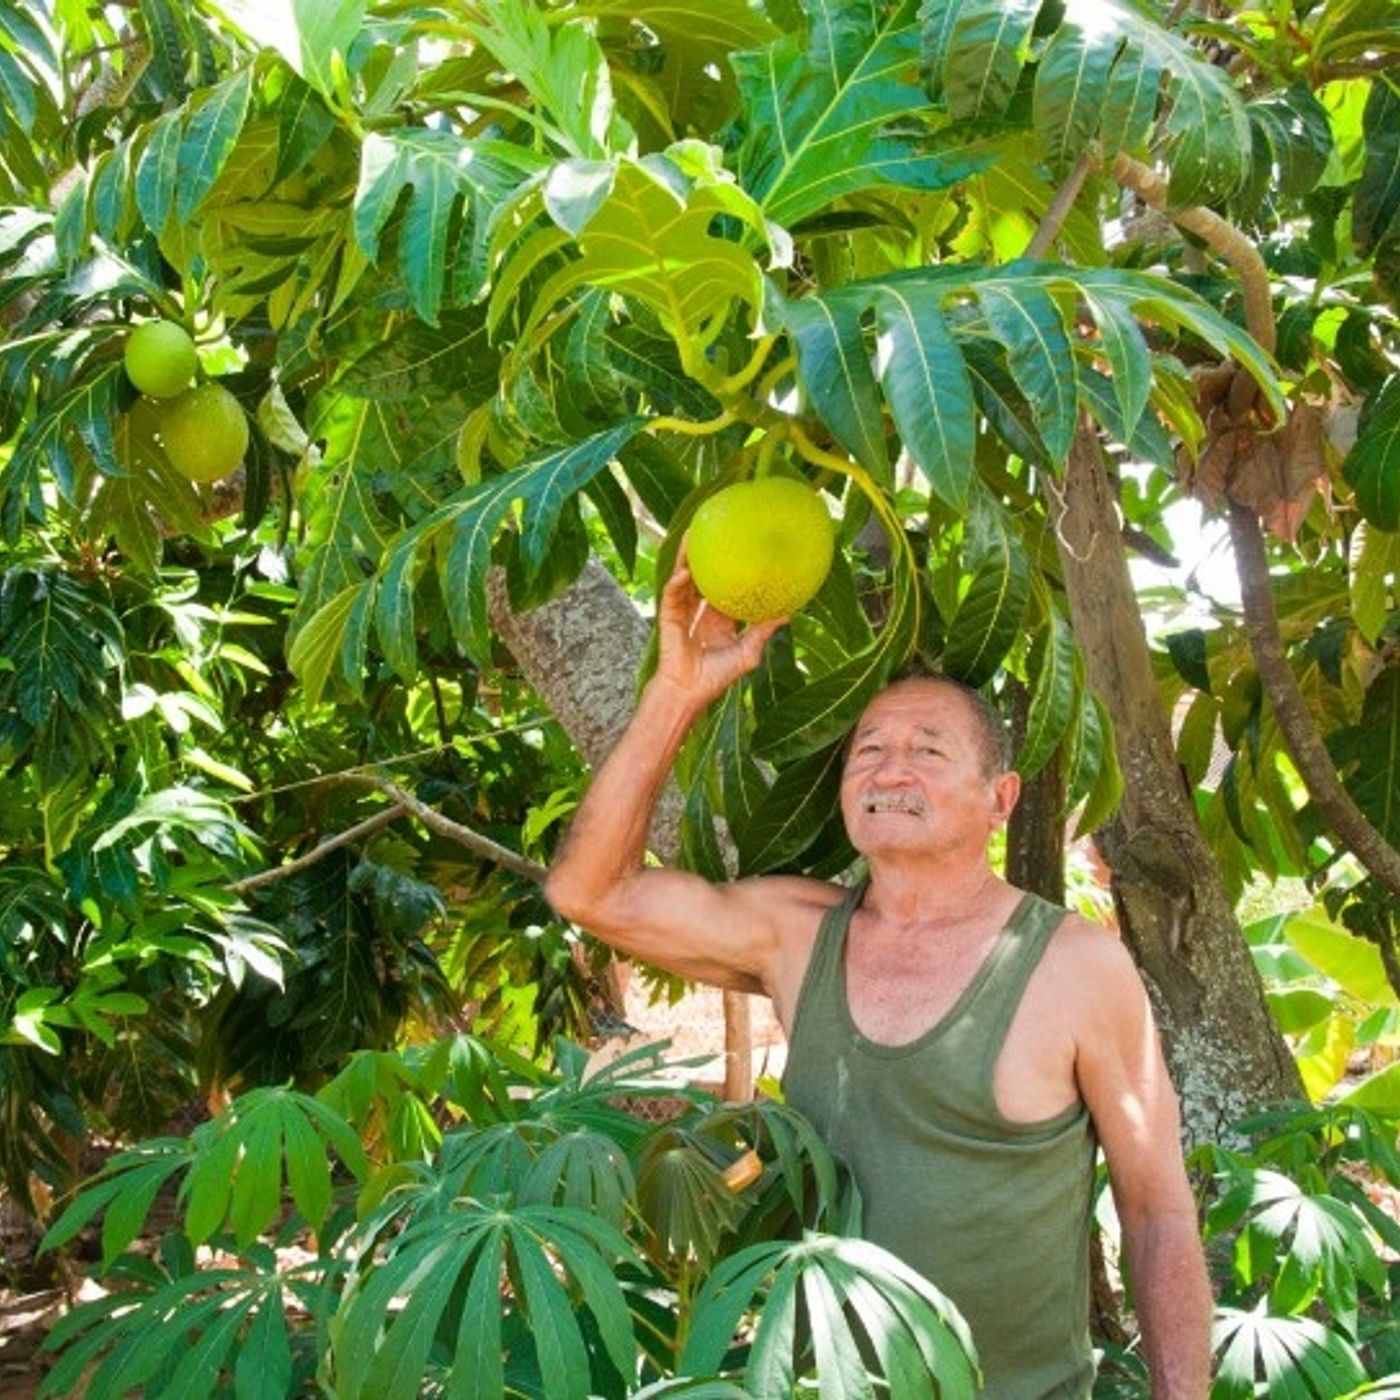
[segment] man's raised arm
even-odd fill
[[[682,556],[659,600],[659,662],[620,741],[596,774],[546,882],[545,894],[556,911],[624,952],[691,979],[744,991],[766,991],[774,934],[759,881],[714,886],[696,875],[644,866],[646,839],[653,810],[686,734],[712,700],[758,664],[764,645],[783,620],[752,625],[740,633],[734,621],[703,606]]]

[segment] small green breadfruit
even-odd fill
[[[177,471],[192,481],[208,483],[228,475],[242,462],[249,443],[249,430],[246,415],[234,396],[221,385],[210,383],[190,389],[163,407],[159,422],[159,432],[168,460]]]
[[[197,357],[193,340],[180,325],[169,321],[157,320],[140,324],[129,335],[124,350],[124,366],[129,379],[138,390],[152,398],[165,399],[178,395],[189,385],[197,366]]]
[[[801,480],[783,476],[766,476],[729,485],[705,500],[694,514],[687,536],[687,560],[696,587],[711,606],[735,619],[752,623],[790,614],[806,604],[821,588],[831,565],[835,544],[834,524],[818,493]]]

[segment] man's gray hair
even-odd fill
[[[962,681],[932,669],[917,660],[905,664],[888,680],[887,689],[906,681],[924,680],[949,687],[960,693],[968,703],[977,724],[984,769],[989,777],[1009,770],[1012,762],[1011,737],[1003,717],[993,703],[981,692]]]

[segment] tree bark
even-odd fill
[[[1065,900],[1065,823],[1061,814],[1064,798],[1064,780],[1059,750],[1031,779],[1026,780],[1007,826],[1006,877],[1011,884],[1062,906]],[[1030,696],[1027,686],[1013,680],[1011,688],[1013,747],[1018,750],[1025,734]]]
[[[1225,1139],[1230,1123],[1271,1099],[1304,1097],[1296,1066],[1268,1012],[1263,989],[1175,759],[1168,721],[1156,688],[1146,638],[1121,543],[1116,503],[1094,431],[1082,423],[1070,454],[1058,542],[1072,622],[1084,657],[1089,683],[1109,710],[1125,788],[1119,814],[1098,836],[1113,875],[1112,889],[1120,927],[1148,986],[1181,1105],[1186,1146]]]
[[[636,708],[636,680],[647,644],[649,627],[620,586],[600,563],[590,559],[576,582],[560,596],[525,614],[511,609],[503,573],[495,569],[488,581],[491,624],[587,761],[596,769],[617,742]],[[725,1033],[725,1099],[736,1101],[751,1097],[753,1078],[750,1001],[746,993],[723,993]],[[683,800],[673,781],[665,789],[651,824],[649,845],[665,862],[677,857]]]

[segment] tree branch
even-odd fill
[[[1022,255],[1029,259],[1041,258],[1051,247],[1081,190],[1085,180],[1096,161],[1086,152],[1078,160],[1050,203],[1036,231]]]
[[[390,781],[372,774],[347,774],[340,775],[338,781],[355,783],[374,788],[388,796],[408,813],[432,830],[458,843],[474,853],[539,883],[543,883],[548,872],[545,867],[518,854],[471,829],[452,820]]]
[[[1264,543],[1256,514],[1234,502],[1229,507],[1231,535],[1236,558],[1251,649],[1261,679],[1296,764],[1314,802],[1334,832],[1349,846],[1369,872],[1395,893],[1400,895],[1400,854],[1380,835],[1340,782],[1333,763],[1307,709],[1306,702],[1284,654],[1275,611]]]
[[[1270,578],[1265,543],[1256,512],[1231,502],[1229,520],[1249,641],[1255,664],[1289,750],[1310,795],[1336,835],[1352,850],[1368,872],[1393,892],[1400,895],[1400,854],[1373,826],[1343,786],[1284,653]],[[1153,206],[1164,210],[1177,224],[1199,234],[1241,276],[1249,334],[1271,354],[1277,343],[1267,270],[1255,246],[1240,230],[1207,208],[1167,209],[1165,184],[1154,172],[1122,153],[1115,159],[1113,176]],[[1231,389],[1231,416],[1242,417],[1249,405],[1235,391],[1245,373],[1241,371]]]
[[[396,805],[379,812],[359,823],[324,840],[309,852],[290,862],[266,870],[232,883],[228,887],[233,893],[242,894],[291,876],[313,865],[334,851],[360,838],[376,832],[404,815],[406,810],[402,805]]]
[[[1115,159],[1112,173],[1118,182],[1135,193],[1152,207],[1164,212],[1180,227],[1196,233],[1235,270],[1241,281],[1245,300],[1246,319],[1252,336],[1271,354],[1275,349],[1276,339],[1267,269],[1253,242],[1241,231],[1211,210],[1196,205],[1177,209],[1168,207],[1166,182],[1151,169],[1121,152]]]

